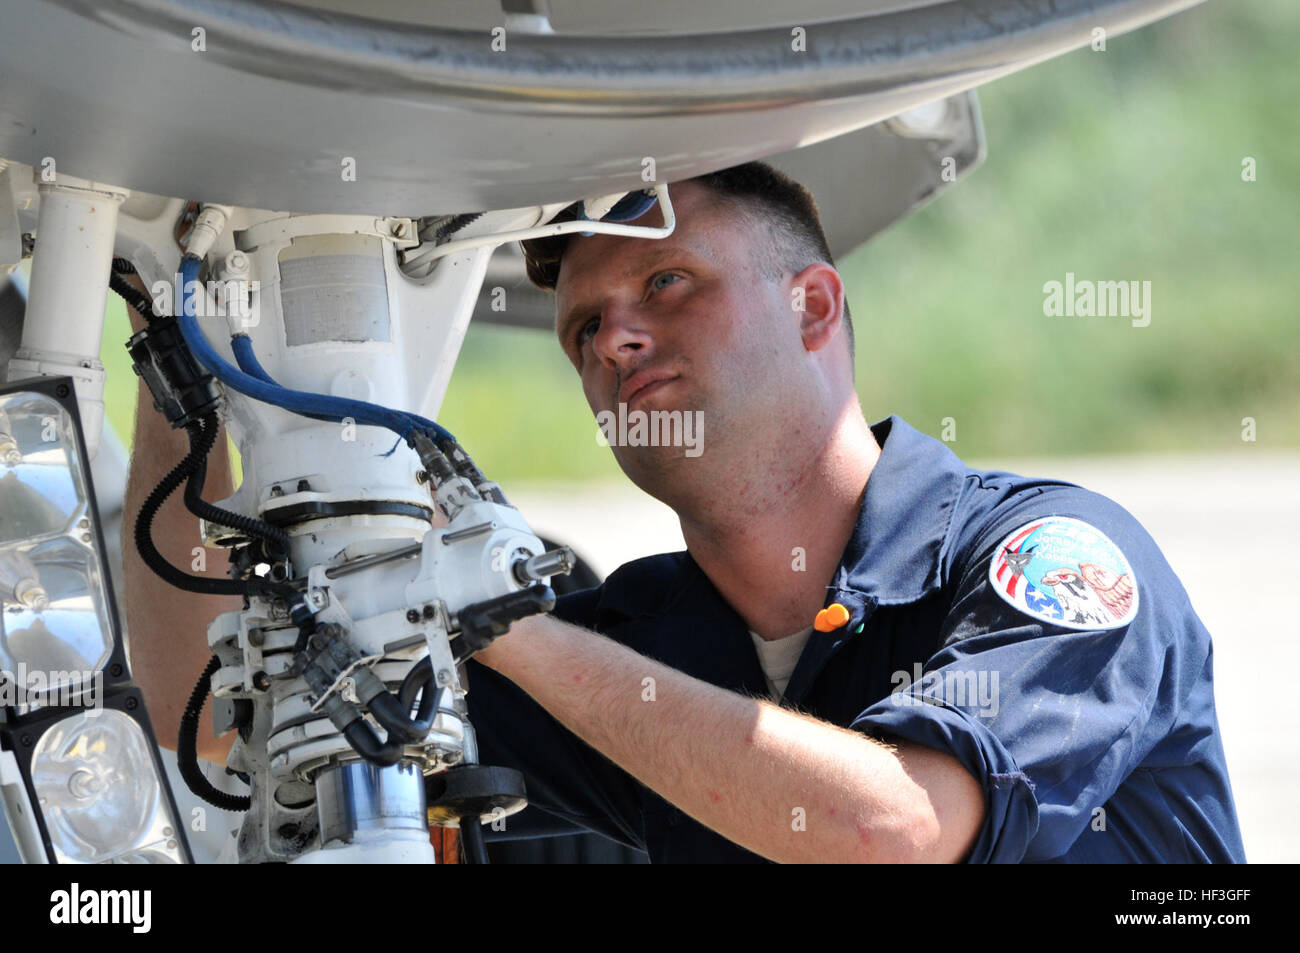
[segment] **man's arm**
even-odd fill
[[[920,745],[886,746],[860,734],[708,684],[641,655],[612,640],[548,616],[526,618],[476,658],[513,680],[575,734],[705,826],[758,854],[781,862],[953,862],[962,860],[973,846],[984,817],[984,795],[978,783],[953,756]]]
[[[206,639],[206,625],[219,614],[242,606],[239,597],[203,595],[176,589],[155,575],[141,560],[134,543],[135,520],[143,502],[158,483],[190,450],[185,430],[173,430],[165,418],[153,408],[151,397],[142,380],[139,386],[134,440],[124,507],[123,540],[124,581],[131,670],[135,682],[142,689],[160,745],[175,750],[181,714],[199,676],[211,656]],[[153,522],[153,539],[159,551],[174,565],[192,575],[193,547],[201,545],[197,518],[184,508],[182,487],[165,502]],[[211,455],[203,498],[213,501],[227,497],[233,490],[224,428],[220,430]],[[198,727],[198,756],[222,763],[233,741],[233,732],[224,739],[213,739],[210,698]],[[208,577],[223,578],[229,561],[224,550],[206,550]],[[129,307],[134,331],[143,326],[143,320]]]

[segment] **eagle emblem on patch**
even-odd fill
[[[1027,523],[1007,536],[997,548],[989,565],[989,583],[1005,601],[1030,616],[1058,626],[1080,630],[1120,628],[1132,621],[1138,609],[1138,591],[1132,568],[1118,547],[1102,532],[1084,521],[1066,517],[1043,517]]]

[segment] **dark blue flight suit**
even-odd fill
[[[789,683],[783,705],[886,741],[901,739],[950,753],[978,780],[985,793],[985,817],[970,862],[1243,862],[1245,858],[1214,707],[1211,640],[1153,539],[1119,504],[1069,483],[967,468],[946,446],[893,417],[871,427],[883,450],[868,482],[858,522],[827,592],[826,605],[837,602],[850,610],[848,623],[830,632],[813,631]],[[506,821],[506,838],[592,830],[648,852],[652,862],[755,862],[763,859],[694,821],[572,734],[509,680],[471,661],[469,704],[484,764],[512,765],[525,773],[531,807]],[[607,636],[698,679],[744,694],[767,695],[767,685],[746,626],[685,551],[639,559],[617,569],[602,586],[560,598],[553,615]],[[1049,623],[1021,611],[993,590],[989,563],[1007,535],[1041,517],[1072,517],[1098,529],[1128,558],[1137,586],[1136,616],[1120,628],[1086,630]],[[975,691],[996,673],[996,705]],[[929,687],[971,685],[965,699]]]

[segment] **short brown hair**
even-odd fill
[[[781,171],[764,162],[753,161],[686,180],[707,187],[721,204],[726,204],[753,225],[766,229],[771,241],[764,244],[769,253],[760,265],[764,277],[775,282],[789,269],[796,274],[814,262],[834,263],[822,225],[816,201],[808,189]],[[539,288],[553,291],[557,283],[562,257],[574,233],[529,240],[521,243],[528,279]],[[854,354],[854,335],[848,303],[846,298],[843,317],[852,361]],[[581,203],[575,203],[556,215],[552,222],[574,221]]]

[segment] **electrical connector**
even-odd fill
[[[155,409],[166,417],[173,428],[182,428],[215,410],[220,402],[214,380],[194,358],[182,335],[176,318],[172,316],[157,317],[152,323],[129,339],[126,345],[132,359],[134,372],[144,380],[152,396]]]

